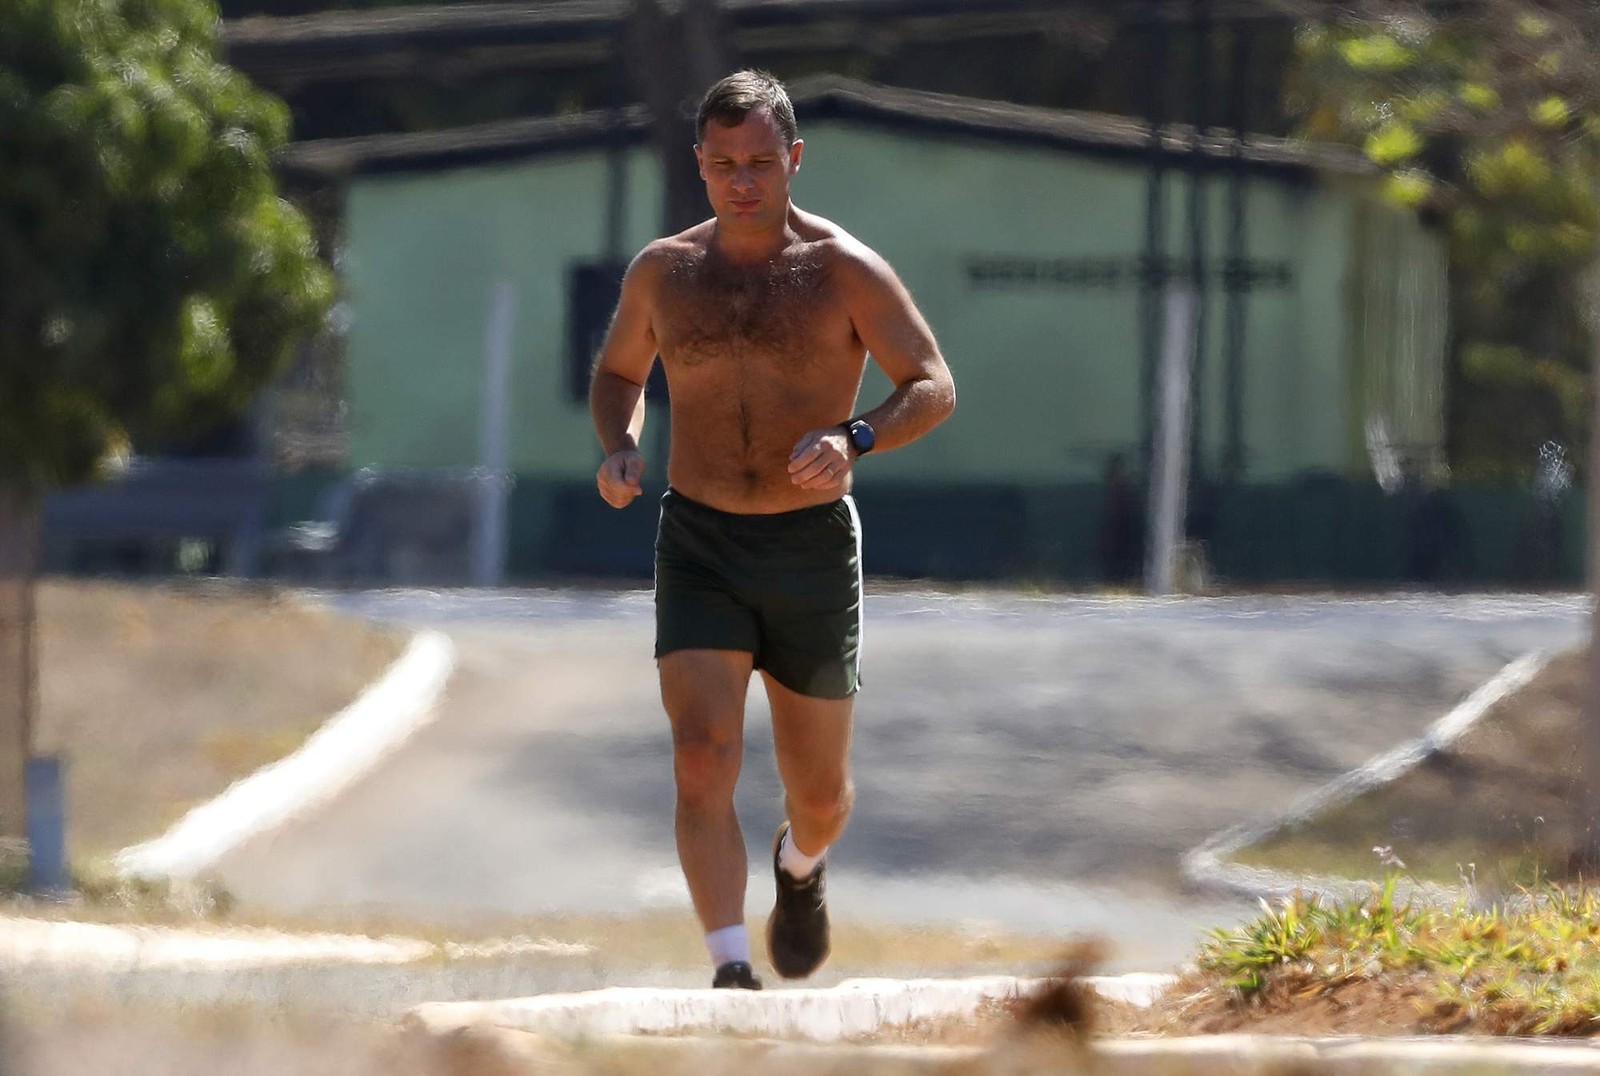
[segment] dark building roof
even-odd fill
[[[634,0],[525,0],[521,2],[470,3],[363,10],[330,11],[298,16],[253,16],[226,22],[221,38],[228,48],[290,47],[317,41],[371,42],[386,45],[412,38],[471,37],[482,34],[535,33],[557,36],[620,24],[628,15]],[[1035,15],[1071,13],[1112,17],[1122,22],[1185,21],[1195,16],[1192,0],[984,0],[980,4],[970,0],[720,0],[721,13],[737,26],[793,26],[832,17],[898,18],[961,14],[993,16]],[[1278,0],[1211,0],[1206,17],[1215,20],[1286,19],[1293,6]]]
[[[292,143],[279,153],[279,166],[288,173],[330,176],[393,171],[425,171],[468,166],[533,156],[560,150],[587,148],[619,142],[630,144],[646,139],[650,118],[642,105],[615,112],[589,112],[560,116],[517,119],[435,131],[363,136]]]
[[[231,62],[259,78],[312,80],[339,79],[394,72],[397,55],[413,65],[420,57],[471,54],[491,65],[494,54],[511,63],[530,47],[608,49],[627,21],[635,0],[525,0],[326,12],[288,17],[253,16],[226,22],[220,35]],[[897,34],[1008,33],[1036,30],[1057,32],[1077,19],[1109,20],[1121,25],[1193,21],[1198,10],[1192,0],[777,0],[719,0],[721,17],[735,47],[782,38],[793,48],[835,48],[891,25]],[[1207,0],[1204,17],[1215,22],[1282,20],[1292,0]],[[664,0],[669,13],[679,4]]]
[[[1152,149],[1149,127],[1133,119],[1106,114],[1066,111],[881,86],[833,76],[794,81],[789,89],[801,122],[844,117],[932,135],[956,135],[1047,146],[1125,158],[1150,157]],[[279,164],[290,173],[332,177],[364,173],[437,170],[522,158],[557,151],[641,142],[648,137],[650,118],[642,105],[624,109],[494,122],[446,130],[300,142],[284,149]],[[1249,135],[1238,145],[1223,133],[1213,131],[1198,141],[1198,159],[1218,167],[1236,160],[1245,168],[1307,178],[1318,172],[1371,174],[1372,168],[1359,153],[1347,147]],[[1170,126],[1162,129],[1161,150],[1170,165],[1194,161],[1196,152],[1193,128]]]

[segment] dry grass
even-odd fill
[[[1586,730],[1583,711],[1587,678],[1587,651],[1560,655],[1521,691],[1502,702],[1454,744],[1397,779],[1236,853],[1238,862],[1301,873],[1372,879],[1384,870],[1372,852],[1379,847],[1392,849],[1408,873],[1422,880],[1448,883],[1473,882],[1481,893],[1512,893],[1519,887],[1568,878],[1571,855],[1589,822],[1574,816]]]
[[[88,862],[159,833],[193,806],[216,795],[235,780],[292,751],[328,717],[348,704],[400,654],[404,636],[265,590],[225,584],[161,585],[49,580],[40,593],[41,643],[40,711],[34,750],[66,758],[68,838],[75,861]]]
[[[944,1072],[1076,1071],[1079,1044],[1090,1035],[1169,1035],[1251,1031],[1291,1034],[1593,1034],[1600,1014],[1600,900],[1542,888],[1540,898],[1519,911],[1396,907],[1388,890],[1363,905],[1282,904],[1236,931],[1219,933],[1200,955],[1201,968],[1151,1010],[1093,1000],[1077,980],[1095,964],[1092,951],[1076,949],[1043,995],[1022,1005],[991,1004],[970,1016],[882,1030],[872,1045],[961,1047]],[[95,856],[148,836],[230,782],[289,751],[395,658],[404,640],[262,591],[227,587],[142,587],[119,584],[51,582],[44,590],[41,747],[69,757],[69,819],[78,856]],[[1373,845],[1393,846],[1417,874],[1450,880],[1468,862],[1506,887],[1549,874],[1570,838],[1556,809],[1570,798],[1580,725],[1584,654],[1555,661],[1529,688],[1500,706],[1449,752],[1404,778],[1246,853],[1251,862],[1329,873],[1371,874]],[[442,1055],[419,1049],[381,1026],[317,1023],[264,1010],[130,1010],[93,1002],[40,1009],[14,997],[9,1021],[0,1012],[0,1073],[11,1076],[64,1072],[347,1076],[560,1071],[635,1076],[785,1070],[761,1043],[734,1044],[724,1067],[689,1049],[674,1057],[625,1045],[569,1048],[557,1067],[505,1057],[464,1039]],[[907,955],[926,968],[1041,974],[1040,939],[945,930],[853,928],[840,924],[832,969],[848,974],[917,974]],[[476,936],[523,934],[591,944],[596,959],[618,967],[701,967],[701,942],[676,911],[632,917],[547,917],[482,924]],[[118,920],[183,922],[228,912],[225,895],[200,889],[183,898],[95,883],[96,907],[60,907],[53,914]],[[434,925],[353,915],[348,920],[261,918],[247,912],[227,915],[234,924],[401,934],[446,940]],[[822,1066],[797,1054],[785,1055],[794,1071],[903,1072],[892,1052]]]

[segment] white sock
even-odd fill
[[[827,850],[826,846],[814,855],[806,855],[798,850],[793,840],[791,828],[785,832],[778,854],[779,865],[796,880],[806,880],[825,857]]]
[[[750,962],[751,954],[749,937],[747,927],[743,924],[718,929],[705,934],[705,941],[714,966],[719,968],[724,964],[734,961]]]

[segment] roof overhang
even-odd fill
[[[1238,140],[1221,128],[1198,135],[1190,126],[1166,125],[1155,140],[1148,125],[1123,116],[1059,110],[882,86],[835,76],[822,76],[793,82],[788,88],[801,123],[844,118],[932,136],[979,138],[1127,159],[1140,158],[1172,167],[1235,167],[1307,180],[1318,173],[1373,175],[1373,166],[1354,150],[1343,146],[1250,135]],[[633,145],[649,139],[651,117],[641,105],[619,109],[493,122],[446,130],[299,142],[286,147],[279,156],[280,167],[292,174],[329,178],[387,172],[416,172],[475,166],[566,151]]]

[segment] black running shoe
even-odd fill
[[[755,975],[750,964],[743,961],[730,961],[719,966],[716,970],[712,988],[725,989],[762,990],[762,983]]]
[[[776,880],[776,902],[767,924],[767,938],[769,955],[773,968],[784,978],[794,979],[808,977],[826,960],[830,951],[830,933],[825,894],[825,862],[820,862],[808,878],[796,881],[778,862],[778,854],[790,825],[786,820],[778,829],[774,844],[774,868]]]

